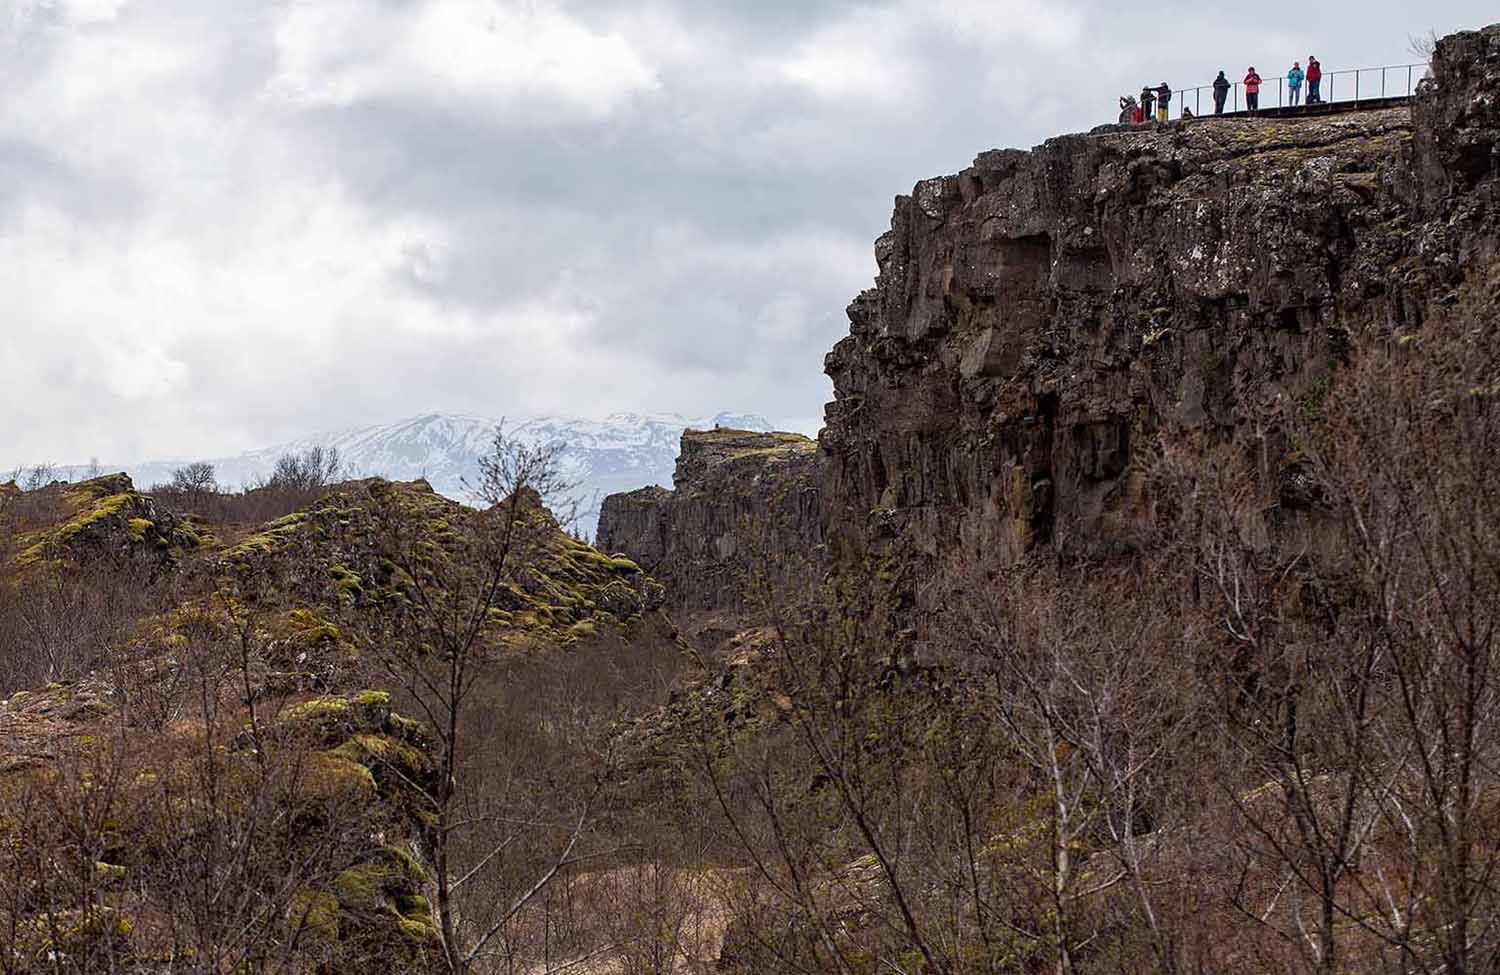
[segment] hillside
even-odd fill
[[[481,512],[441,497],[424,482],[359,481],[342,484],[290,515],[260,526],[209,525],[191,514],[168,512],[121,474],[24,494],[7,485],[0,512],[0,819],[27,838],[0,858],[0,932],[11,971],[52,970],[49,957],[71,971],[159,970],[188,962],[224,970],[429,970],[458,933],[444,932],[434,873],[464,854],[438,841],[451,828],[450,801],[490,801],[444,781],[517,772],[545,761],[548,786],[512,789],[509,808],[546,816],[576,799],[564,762],[596,732],[587,724],[559,724],[495,680],[537,681],[623,644],[674,649],[658,586],[631,562],[609,558],[564,534],[532,497]],[[454,707],[464,726],[442,726],[435,710],[462,696],[504,711],[507,734],[531,738],[524,760],[487,758],[479,747],[491,719]],[[428,681],[464,653],[474,656],[473,675],[450,691]],[[447,613],[481,613],[471,644],[445,642]],[[502,569],[483,526],[501,513],[510,560]],[[486,880],[487,898],[507,889],[505,880]],[[460,733],[476,736],[474,745],[450,749]]]

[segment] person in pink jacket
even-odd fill
[[[1243,82],[1245,88],[1247,109],[1252,112],[1258,111],[1258,97],[1262,79],[1252,65],[1248,70]]]

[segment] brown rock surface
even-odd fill
[[[667,586],[669,605],[689,611],[739,608],[751,597],[757,577],[787,582],[817,560],[822,537],[817,488],[817,451],[815,442],[798,434],[727,430],[684,432],[672,491],[651,487],[606,498],[601,511],[598,546],[602,551],[623,553]]]
[[[1496,287],[1500,32],[1499,26],[1445,39],[1414,106],[1304,119],[1203,120],[1153,129],[1056,138],[1029,152],[987,151],[959,175],[924,181],[896,202],[891,230],[877,241],[878,281],[850,306],[851,331],[825,359],[836,390],[821,437],[823,501],[833,550],[846,557],[890,547],[925,557],[960,551],[1014,559],[1041,545],[1069,554],[1101,555],[1127,548],[1148,505],[1141,456],[1156,441],[1242,445],[1263,457],[1258,488],[1269,503],[1299,504],[1282,484],[1290,447],[1273,418],[1315,405],[1362,336],[1417,329],[1463,288]]]

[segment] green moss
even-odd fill
[[[302,940],[314,944],[332,944],[339,940],[339,898],[332,893],[308,888],[299,888],[293,895],[288,911],[289,924]]]
[[[342,741],[360,730],[378,730],[384,726],[390,715],[390,697],[383,692],[370,691],[355,695],[351,698],[337,697],[315,698],[292,707],[285,713],[284,721],[288,726],[302,730],[325,742]]]
[[[297,609],[288,614],[288,622],[299,637],[311,644],[318,644],[328,642],[337,642],[341,635],[338,627],[321,618],[310,609]]]
[[[257,533],[246,538],[226,553],[226,558],[233,560],[243,560],[246,556],[261,555],[269,555],[280,549],[290,538],[298,533],[308,516],[307,512],[299,511],[268,523]]]
[[[425,736],[425,727],[420,721],[392,712],[389,716],[388,721],[392,729],[403,738],[408,741],[421,741]]]
[[[566,553],[566,557],[576,562],[606,570],[611,569],[613,560],[609,557],[589,547],[578,545],[570,545]]]
[[[95,905],[85,910],[62,910],[33,918],[18,927],[19,945],[36,957],[43,958],[53,954],[97,953],[111,948],[123,952],[128,943],[133,924],[128,916],[110,907]]]
[[[382,731],[393,718],[390,695],[382,691],[362,691],[347,697],[332,696],[312,699],[288,709],[284,716],[284,722],[290,727],[298,729],[325,742],[343,742],[356,733]]]
[[[60,526],[30,536],[31,543],[18,557],[18,563],[23,565],[34,564],[66,546],[78,536],[108,521],[122,517],[124,512],[142,502],[142,496],[133,490],[115,490],[113,494],[105,491],[129,486],[128,479],[113,476],[85,483],[67,491],[63,496],[73,512],[72,517]],[[154,525],[147,519],[129,519],[125,526],[132,541],[140,542]],[[137,523],[145,526],[137,536]]]
[[[418,917],[403,915],[398,915],[396,921],[399,931],[407,940],[423,943],[431,943],[439,940],[439,933],[430,916]]]
[[[383,897],[383,888],[392,875],[391,867],[383,861],[377,860],[350,867],[336,876],[333,886],[338,902],[343,909],[371,911],[380,909]]]
[[[313,764],[312,773],[316,777],[318,794],[331,798],[345,798],[357,793],[375,793],[375,782],[371,770],[359,761],[348,758],[338,750],[321,754]]]
[[[352,603],[363,595],[363,580],[361,576],[340,564],[335,564],[328,569],[328,575],[333,582],[337,596],[342,603]]]
[[[382,764],[392,767],[410,780],[425,776],[430,764],[425,753],[412,745],[389,736],[376,734],[356,734],[332,753],[348,761],[367,767]]]
[[[397,898],[410,897],[420,892],[430,878],[405,845],[385,846],[367,861],[350,867],[338,874],[333,883],[333,890],[342,909],[366,912],[386,910],[399,914]]]
[[[103,862],[95,862],[95,880],[102,886],[108,888],[118,887],[126,880],[126,867]]]
[[[60,543],[64,543],[79,532],[91,526],[117,515],[132,502],[139,500],[140,496],[131,491],[105,497],[88,507],[58,530],[56,540]]]
[[[1321,424],[1325,418],[1325,411],[1327,399],[1332,390],[1340,363],[1337,359],[1330,358],[1324,372],[1315,380],[1309,393],[1303,398],[1298,407],[1298,415],[1305,422],[1311,424]]]
[[[353,703],[362,708],[388,708],[392,702],[388,691],[366,690],[355,694],[352,699]]]
[[[352,713],[350,702],[342,698],[319,698],[302,703],[289,709],[285,718],[292,723],[320,723],[331,720],[348,720]]]

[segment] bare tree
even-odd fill
[[[1360,897],[1345,912],[1397,951],[1406,970],[1455,972],[1490,971],[1500,964],[1500,833],[1493,824],[1494,797],[1500,787],[1500,749],[1495,732],[1500,712],[1500,492],[1492,473],[1500,463],[1500,417],[1495,408],[1497,355],[1483,328],[1462,316],[1370,348],[1331,399],[1329,427],[1312,443],[1311,454],[1325,488],[1340,504],[1361,611],[1357,638],[1379,648],[1381,687],[1388,697],[1366,722],[1374,747],[1364,769],[1384,830],[1386,856],[1358,873]]]
[[[200,502],[204,498],[218,493],[219,489],[214,466],[207,462],[195,462],[172,470],[171,489],[180,493],[193,502]]]
[[[438,764],[437,785],[424,792],[433,824],[431,834],[434,886],[433,909],[440,934],[445,969],[454,972],[469,972],[510,924],[579,856],[579,844],[590,821],[598,788],[592,789],[564,819],[540,824],[523,816],[500,818],[486,812],[473,819],[465,815],[462,780],[477,730],[470,716],[479,698],[475,691],[495,673],[505,634],[494,613],[511,609],[529,560],[544,552],[560,530],[543,501],[565,504],[572,486],[560,472],[558,447],[533,447],[509,438],[500,427],[487,454],[480,461],[480,476],[472,490],[487,506],[442,540],[425,537],[425,523],[403,508],[400,494],[387,486],[376,515],[383,544],[397,570],[401,604],[386,638],[375,642],[383,667],[430,725],[435,738]],[[508,866],[520,837],[542,825],[559,836],[553,852],[488,912],[460,910],[461,899],[471,886]],[[503,827],[479,847],[467,842],[477,825]]]
[[[1243,827],[1228,839],[1239,872],[1230,898],[1245,920],[1273,929],[1308,969],[1330,973],[1343,970],[1352,868],[1379,822],[1371,806],[1369,717],[1379,698],[1383,651],[1380,641],[1359,641],[1341,627],[1334,608],[1321,598],[1338,567],[1321,564],[1302,540],[1289,546],[1276,537],[1268,515],[1275,509],[1247,460],[1228,450],[1195,455],[1169,445],[1151,467],[1154,494],[1174,500],[1162,525],[1158,560],[1188,566],[1194,600],[1181,615],[1181,634],[1201,659],[1201,699],[1214,702],[1227,750],[1215,765],[1221,794]]]
[[[1424,33],[1408,35],[1408,52],[1430,66],[1437,49],[1439,37],[1435,29],[1430,29]]]
[[[347,468],[337,447],[317,445],[295,454],[284,454],[276,460],[272,473],[265,483],[265,487],[304,494],[313,494],[341,481],[347,474]]]
[[[28,468],[18,470],[12,480],[16,481],[24,492],[33,492],[42,489],[59,480],[59,467],[53,463],[39,463]]]

